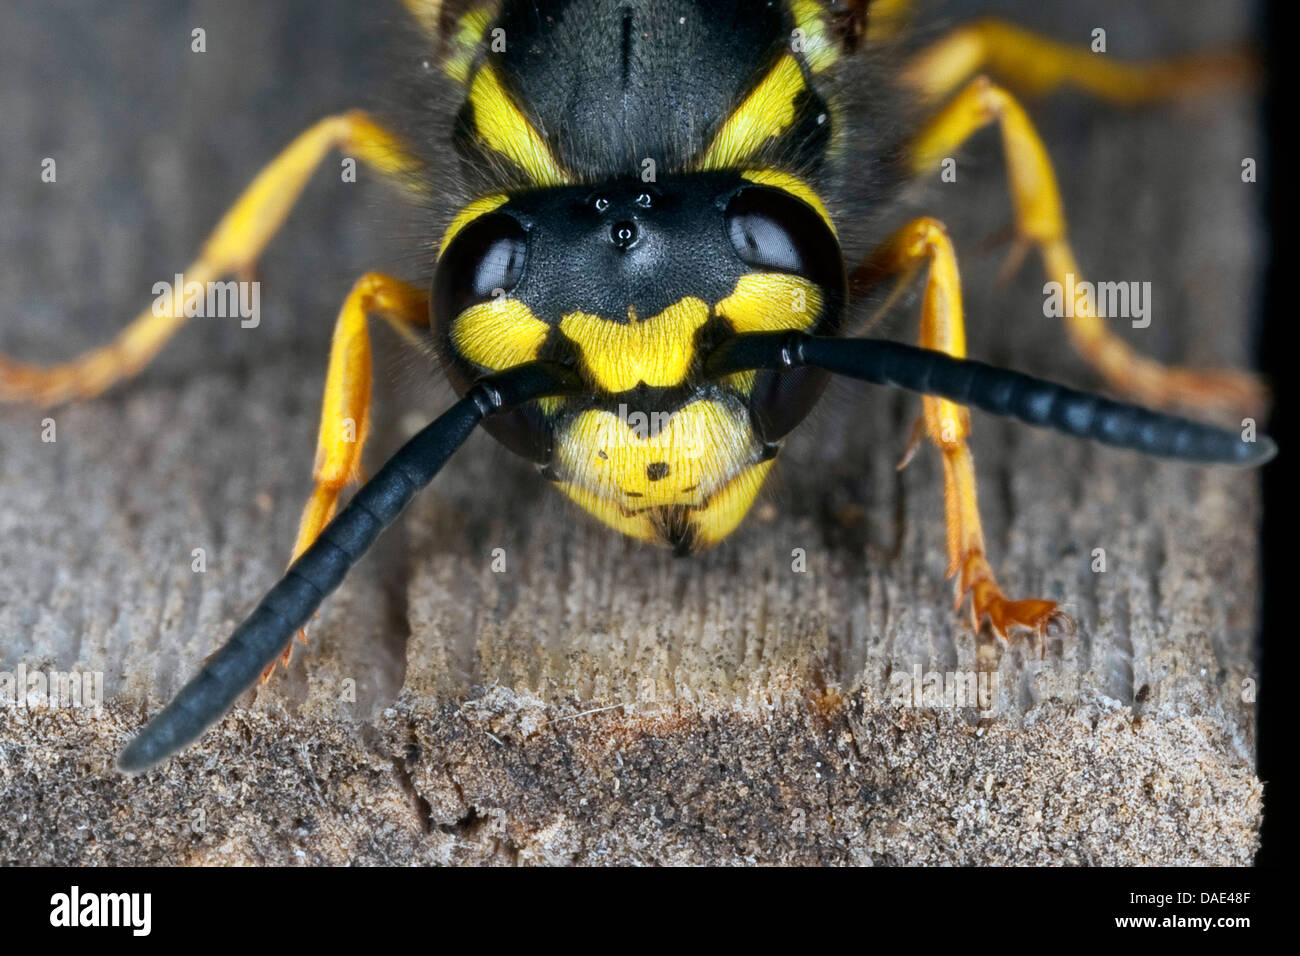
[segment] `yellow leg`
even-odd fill
[[[369,273],[358,280],[342,305],[334,330],[321,413],[316,455],[313,470],[314,490],[304,509],[290,562],[296,560],[314,541],[335,514],[340,493],[347,484],[360,477],[362,450],[370,429],[371,355],[367,318],[371,313],[383,317],[405,336],[428,321],[427,291],[383,274]],[[287,647],[282,659],[287,666],[291,649]]]
[[[1042,95],[1067,85],[1112,103],[1130,105],[1181,96],[1192,96],[1253,79],[1259,70],[1256,60],[1247,50],[1228,50],[1152,62],[1122,62],[1108,54],[1063,44],[998,19],[984,19],[959,27],[914,57],[905,70],[904,80],[926,100],[939,100],[981,71],[1028,95]]]
[[[907,31],[913,16],[915,0],[867,0],[859,5],[850,1],[849,6],[865,6],[868,43],[894,39]]]
[[[985,541],[979,515],[973,460],[966,441],[970,432],[969,409],[945,399],[923,397],[923,431],[942,453],[949,576],[956,575],[956,607],[970,594],[972,625],[976,630],[986,618],[997,635],[1004,638],[1016,627],[1031,630],[1040,643],[1050,623],[1068,626],[1069,620],[1053,601],[1034,599],[1009,601],[1001,591],[987,559]],[[876,277],[911,273],[928,264],[929,272],[923,299],[920,345],[958,357],[965,357],[966,349],[960,279],[954,250],[941,222],[923,217],[905,226],[873,255],[860,271]]]
[[[1054,172],[1044,146],[1023,108],[1005,91],[983,76],[972,81],[924,127],[912,146],[910,161],[915,173],[934,169],[977,131],[995,121],[1001,128],[1019,242],[1033,244],[1040,250],[1049,279],[1071,288],[1084,280],[1067,239],[1064,212]],[[1251,374],[1232,370],[1198,370],[1164,366],[1140,355],[1107,329],[1104,320],[1089,303],[1079,303],[1066,321],[1072,344],[1116,389],[1147,405],[1160,406],[1182,405],[1260,415],[1268,402],[1264,388]]]
[[[214,229],[195,261],[183,272],[186,283],[215,281],[231,274],[249,276],[262,251],[281,226],[313,172],[332,148],[337,148],[368,163],[386,175],[414,186],[419,165],[394,138],[360,110],[325,118],[301,134],[257,176]],[[0,355],[0,401],[18,401],[47,405],[71,399],[92,397],[143,369],[185,321],[169,300],[164,308],[146,310],[127,326],[113,342],[61,365],[41,366],[19,363]]]
[[[401,0],[410,15],[429,36],[436,37],[439,32],[442,16],[443,0]]]

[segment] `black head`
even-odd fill
[[[438,265],[431,302],[433,326],[449,357],[454,383],[462,392],[476,377],[539,358],[572,363],[591,383],[593,401],[651,393],[655,410],[670,413],[704,384],[700,374],[704,354],[736,333],[793,329],[821,334],[838,332],[845,294],[844,266],[833,228],[814,197],[797,195],[798,181],[780,174],[725,172],[678,175],[650,184],[631,177],[594,186],[558,186],[478,201],[467,221],[454,224]],[[807,414],[825,382],[821,372],[801,370],[788,373],[761,372],[735,383],[760,442],[777,441]],[[520,410],[496,422],[496,435],[515,451],[542,462],[550,457],[553,424],[540,407]]]

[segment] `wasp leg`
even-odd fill
[[[942,453],[949,576],[956,575],[956,608],[970,595],[972,624],[976,631],[986,618],[997,635],[1005,639],[1013,628],[1031,629],[1040,645],[1050,623],[1069,627],[1069,619],[1052,601],[1036,599],[1009,600],[999,587],[986,557],[986,545],[979,515],[973,459],[966,441],[970,433],[970,412],[964,405],[927,395],[923,399],[923,425],[925,433]],[[920,346],[964,359],[966,348],[960,279],[955,253],[943,225],[933,218],[920,218],[905,226],[873,254],[862,270],[877,276],[909,273],[928,264],[929,272],[923,297]]]
[[[867,42],[876,42],[894,40],[906,33],[915,13],[915,0],[868,0],[864,3],[851,2],[846,6],[866,8],[862,15],[866,18]]]
[[[986,72],[1027,95],[1043,95],[1062,87],[1072,87],[1100,99],[1123,105],[1132,105],[1177,97],[1202,95],[1220,88],[1253,80],[1260,70],[1256,58],[1244,47],[1150,62],[1126,62],[1079,47],[1064,44],[998,19],[986,18],[957,28],[916,55],[906,66],[903,80],[926,100],[935,101],[951,93],[978,72]]]
[[[442,16],[443,0],[401,0],[403,5],[422,30],[432,37],[437,37],[440,31]]]
[[[538,360],[478,380],[459,401],[403,445],[353,497],[315,541],[266,594],[225,643],[171,701],[122,752],[117,765],[125,772],[139,772],[189,744],[233,705],[236,700],[279,655],[296,630],[302,626],[420,491],[426,487],[484,419],[507,409],[545,397],[580,394],[585,388],[581,380],[567,367]]]
[[[357,281],[342,305],[334,330],[324,392],[313,474],[315,486],[302,514],[290,562],[291,566],[313,543],[334,516],[343,487],[361,477],[361,454],[370,429],[371,351],[367,322],[369,314],[378,314],[405,336],[413,336],[413,327],[427,321],[428,299],[425,291],[400,280],[378,273],[368,273]],[[281,661],[287,667],[293,644],[285,647]],[[261,676],[264,681],[273,669],[273,665]],[[305,631],[299,631],[299,638],[306,643]]]
[[[185,283],[214,281],[230,274],[250,275],[262,251],[283,223],[315,169],[333,147],[351,153],[385,174],[414,186],[418,164],[405,152],[396,139],[359,110],[324,118],[301,134],[256,177],[217,225],[195,260],[184,272]],[[0,400],[28,402],[43,405],[96,396],[114,384],[138,373],[156,354],[185,321],[174,298],[162,308],[145,310],[110,343],[63,364],[42,366],[18,363],[0,354]]]
[[[982,128],[996,121],[1001,128],[1017,232],[1022,244],[1033,243],[1040,251],[1048,277],[1068,288],[1084,281],[1066,236],[1065,218],[1055,175],[1045,147],[1024,110],[1012,96],[983,76],[972,81],[924,127],[912,147],[911,164],[915,173],[932,168]],[[1092,302],[1080,301],[1065,322],[1073,345],[1116,389],[1150,406],[1182,405],[1260,415],[1268,403],[1265,389],[1253,375],[1235,370],[1195,369],[1165,366],[1139,354],[1108,330]]]

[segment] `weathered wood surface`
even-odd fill
[[[184,756],[137,780],[114,775],[111,755],[224,638],[281,570],[308,482],[329,325],[353,275],[375,266],[417,274],[384,227],[384,191],[322,174],[263,264],[262,326],[198,319],[139,381],[93,404],[56,410],[57,442],[40,441],[42,411],[0,407],[0,672],[51,667],[104,672],[108,702],[99,712],[0,707],[0,859],[9,862],[631,862],[1098,863],[1249,862],[1260,820],[1262,788],[1254,773],[1254,713],[1241,688],[1253,675],[1259,505],[1254,475],[1159,464],[976,415],[974,444],[994,565],[1009,590],[1064,600],[1079,628],[1049,641],[1042,661],[1019,645],[996,659],[997,714],[889,703],[891,673],[976,670],[977,642],[947,606],[938,464],[930,453],[895,474],[917,401],[863,386],[839,385],[789,446],[766,503],[723,549],[686,561],[631,544],[593,525],[487,438],[476,437],[326,607],[290,669]],[[19,0],[0,11],[0,283],[5,303],[0,349],[26,357],[58,358],[103,341],[179,267],[261,161],[312,117],[365,99],[380,34],[360,5],[156,2],[94,11],[72,2]],[[1127,336],[1152,355],[1209,364],[1242,362],[1258,297],[1262,226],[1239,164],[1261,145],[1250,96],[1127,114],[1063,95],[1033,109],[1058,161],[1081,260],[1092,277],[1153,282],[1154,323]],[[964,155],[957,184],[921,192],[916,204],[948,221],[963,259],[973,354],[1074,383],[1097,384],[1042,309],[1042,279],[1032,265],[1001,289],[992,280],[1002,252],[984,243],[1009,222],[998,143],[987,135]],[[1024,22],[1074,39],[1106,26],[1114,55],[1180,51],[1249,35],[1248,4],[1092,0],[1089,4],[949,4],[950,11],[1025,10]],[[447,402],[432,373],[381,333],[375,462]],[[208,29],[208,53],[188,53],[191,27]],[[58,184],[39,182],[42,157],[57,157]],[[1105,548],[1109,571],[1091,572],[1093,548]],[[191,549],[206,549],[207,572],[191,571]],[[807,573],[791,572],[793,548],[806,549]],[[494,548],[505,549],[507,572],[490,570]],[[890,331],[911,336],[910,316]]]

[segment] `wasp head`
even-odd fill
[[[452,223],[441,254],[431,296],[432,322],[456,387],[462,392],[479,376],[538,359],[568,363],[587,381],[589,393],[579,398],[550,400],[519,408],[493,422],[494,434],[514,451],[546,466],[547,473],[589,510],[637,537],[708,543],[725,535],[748,509],[779,441],[812,409],[826,381],[816,370],[746,373],[712,381],[703,375],[704,359],[715,346],[740,333],[786,330],[837,333],[845,297],[844,267],[834,230],[815,196],[793,177],[770,171],[678,175],[654,184],[631,178],[590,186],[555,186],[481,198]]]

